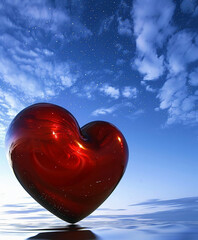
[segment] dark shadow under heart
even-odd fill
[[[30,239],[39,240],[72,240],[99,240],[98,236],[93,233],[92,231],[88,230],[86,230],[77,225],[69,225],[68,227],[54,231],[53,229],[49,229],[48,232],[42,232],[34,236],[28,238],[27,240],[32,240]]]

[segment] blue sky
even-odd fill
[[[197,196],[198,167],[197,156],[198,131],[197,127],[198,119],[197,105],[198,101],[198,35],[197,31],[198,13],[198,2],[194,0],[183,0],[179,1],[163,0],[110,1],[72,0],[68,1],[64,0],[37,0],[31,1],[8,0],[0,2],[0,148],[0,192],[10,193],[14,189],[19,189],[17,181],[13,176],[6,159],[4,148],[4,139],[7,127],[16,114],[25,107],[37,102],[47,102],[54,103],[66,108],[74,115],[81,126],[91,121],[100,120],[108,121],[116,125],[125,135],[129,148],[129,164],[123,179],[107,203],[116,207],[154,198],[167,199]],[[4,187],[6,182],[9,187]]]

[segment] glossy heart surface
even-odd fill
[[[11,123],[6,136],[7,155],[17,179],[28,193],[40,204],[56,216],[68,222],[73,223],[77,222],[87,216],[99,206],[112,192],[122,177],[126,167],[128,159],[128,149],[126,141],[121,132],[114,126],[107,122],[99,121],[91,122],[80,128],[75,118],[65,109],[56,105],[45,103],[38,103],[25,109],[18,114]]]

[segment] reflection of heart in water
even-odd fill
[[[97,240],[99,239],[92,231],[88,230],[82,230],[78,231],[79,230],[75,231],[51,232],[40,233],[34,236],[27,239],[28,240],[32,239],[37,240],[57,240]]]
[[[56,105],[43,103],[30,106],[19,113],[12,122],[8,130],[6,137],[6,141],[8,156],[10,162],[16,176],[19,181],[29,194],[43,206],[55,215],[68,222],[73,223],[79,221],[88,215],[98,207],[112,192],[120,180],[126,168],[128,157],[128,149],[126,141],[121,132],[114,126],[107,122],[99,121],[91,122],[80,128],[75,118],[66,110]]]

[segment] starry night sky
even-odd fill
[[[16,114],[24,108],[38,102],[48,102],[60,105],[70,111],[75,117],[81,126],[91,121],[100,120],[109,121],[118,127],[123,133],[128,143],[129,149],[129,163],[125,176],[107,203],[117,206],[124,205],[153,198],[166,199],[181,197],[197,196],[198,167],[197,156],[198,131],[197,127],[198,119],[198,112],[197,108],[198,98],[198,0],[137,0],[133,1],[59,0],[36,0],[32,1],[6,0],[0,2],[0,151],[0,192],[7,192],[11,189],[18,187],[6,160],[4,149],[4,139],[7,127]],[[9,184],[10,188],[4,186],[5,181]]]

